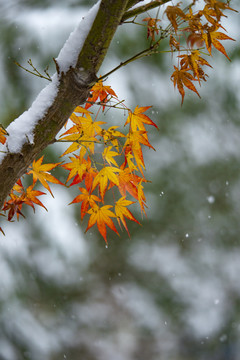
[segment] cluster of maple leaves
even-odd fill
[[[221,18],[227,16],[223,14],[223,10],[228,10],[237,11],[228,5],[228,4],[218,0],[204,0],[205,4],[204,9],[193,12],[193,9],[198,0],[194,0],[184,11],[180,7],[181,2],[173,6],[168,6],[165,11],[167,17],[171,24],[168,32],[169,36],[169,43],[172,53],[177,52],[178,63],[176,67],[174,64],[174,71],[171,76],[171,79],[181,95],[183,104],[185,93],[185,87],[194,92],[200,97],[199,93],[195,87],[194,82],[198,82],[200,86],[202,81],[206,81],[207,74],[203,71],[203,66],[213,67],[202,57],[201,53],[205,55],[204,50],[206,49],[209,55],[212,55],[212,48],[214,47],[223,54],[230,60],[226,52],[224,47],[219,40],[235,40],[224,33],[217,30],[222,29],[226,31],[221,24]],[[142,20],[148,21],[148,36],[155,42],[155,35],[161,35],[161,27],[157,25],[160,19],[154,19],[149,17]]]
[[[100,233],[107,243],[107,236],[106,225],[119,235],[113,220],[115,218],[120,227],[123,226],[129,234],[126,218],[140,224],[128,208],[132,204],[137,201],[140,205],[141,211],[145,214],[146,201],[142,184],[146,182],[143,172],[145,168],[142,147],[153,148],[148,139],[146,125],[151,125],[157,128],[156,124],[143,113],[151,107],[136,107],[133,112],[129,109],[123,108],[128,114],[125,124],[125,132],[119,131],[118,126],[107,127],[105,121],[97,121],[98,112],[95,117],[89,108],[98,101],[103,111],[108,104],[114,100],[117,104],[121,104],[112,88],[103,84],[101,80],[91,89],[91,94],[85,107],[78,106],[69,119],[68,130],[61,134],[58,141],[71,144],[61,156],[69,156],[69,163],[43,164],[43,156],[32,163],[27,175],[32,175],[33,183],[25,190],[21,180],[16,183],[4,205],[2,211],[7,214],[8,221],[12,220],[15,214],[18,220],[20,216],[24,216],[22,210],[23,204],[28,205],[35,209],[35,205],[44,206],[38,197],[46,193],[35,190],[34,186],[38,181],[53,195],[49,185],[51,183],[70,186],[79,185],[79,193],[70,204],[81,203],[81,220],[88,214],[89,218],[86,232],[96,223]],[[62,167],[69,172],[65,185],[49,173],[57,167]],[[105,193],[110,190],[115,200],[114,206],[105,204]],[[127,199],[127,195],[131,196],[135,201]]]
[[[158,127],[145,113],[151,106],[137,107],[132,111],[125,106],[123,102],[118,100],[117,96],[112,87],[105,85],[100,78],[91,90],[91,94],[84,107],[78,106],[70,117],[64,132],[59,137],[58,141],[71,143],[61,156],[68,156],[68,162],[43,164],[43,156],[33,162],[26,175],[32,175],[32,184],[25,189],[20,178],[16,183],[4,204],[1,215],[5,216],[10,221],[23,215],[21,207],[25,204],[35,209],[35,204],[47,209],[38,198],[46,193],[35,189],[35,185],[39,182],[53,195],[49,183],[59,184],[65,186],[78,186],[79,193],[70,204],[81,203],[81,219],[88,215],[87,232],[95,223],[107,244],[107,226],[118,234],[116,224],[124,227],[129,235],[126,219],[139,223],[128,207],[136,202],[140,205],[141,212],[146,215],[146,199],[144,193],[144,185],[147,181],[144,175],[145,166],[142,149],[145,147],[153,149],[148,137],[147,125]],[[217,0],[205,0],[204,9],[194,12],[192,7],[198,0],[194,0],[191,6],[183,11],[180,7],[180,3],[174,6],[168,6],[165,11],[170,22],[169,33],[169,44],[172,52],[177,52],[178,64],[174,69],[171,79],[181,95],[183,103],[185,92],[184,86],[200,96],[193,82],[196,81],[200,84],[202,80],[206,81],[207,76],[202,67],[211,65],[200,55],[204,46],[211,56],[213,46],[229,59],[228,55],[219,40],[234,40],[218,30],[221,26],[220,21],[224,10],[234,10],[229,5]],[[124,130],[120,131],[119,126],[107,126],[106,122],[97,120],[101,109],[103,113],[108,106],[117,108],[119,104],[128,115],[124,125]],[[160,20],[148,17],[142,20],[148,22],[147,26],[148,30],[147,37],[156,42],[155,36],[161,36]],[[64,185],[49,172],[57,167],[61,167],[68,171],[68,176]],[[4,128],[0,127],[0,143],[5,144],[7,132]],[[106,204],[106,192],[110,192],[115,205]],[[100,106],[96,116],[88,109],[94,104]],[[184,38],[186,46],[181,44]]]

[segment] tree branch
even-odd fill
[[[5,153],[1,152],[0,161],[0,208],[2,208],[5,199],[18,179],[26,172],[28,167],[42,150],[55,141],[55,137],[77,106],[84,103],[88,96],[90,89],[97,79],[96,74],[101,65],[111,41],[125,11],[128,0],[102,0],[98,11],[91,28],[78,55],[77,61],[74,67],[69,67],[68,72],[61,71],[61,66],[57,66],[57,74],[55,74],[55,91],[47,102],[44,108],[44,114],[32,124],[32,139],[29,139],[28,134],[20,134],[24,140],[19,151],[10,146],[14,142],[14,138],[10,130],[4,149]],[[27,113],[16,119],[14,123],[21,125],[22,118],[29,116],[35,111],[38,104],[38,98]],[[47,87],[46,93],[52,89]],[[53,81],[49,86],[54,86]]]
[[[157,7],[162,5],[166,3],[172,1],[170,0],[155,0],[148,4],[140,6],[126,12],[125,13],[122,18],[121,22],[123,22],[128,19],[132,17],[134,17],[140,14]],[[132,0],[131,3],[137,3],[140,1],[136,1]]]
[[[145,0],[129,0],[127,6],[126,7],[127,11],[129,9],[138,3],[142,2],[143,1]]]

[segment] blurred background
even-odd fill
[[[172,69],[171,54],[164,53],[135,62],[113,74],[106,82],[129,107],[154,105],[147,113],[159,127],[159,131],[150,128],[150,139],[157,152],[146,150],[147,178],[152,181],[145,186],[148,207],[147,218],[141,219],[140,211],[131,209],[143,226],[128,222],[131,238],[123,231],[119,239],[108,230],[109,246],[105,247],[104,239],[93,228],[85,235],[86,222],[80,222],[80,205],[68,205],[76,195],[76,190],[53,185],[54,199],[49,196],[41,199],[49,211],[38,208],[35,213],[25,211],[26,218],[14,223],[1,222],[7,236],[0,236],[0,360],[64,360],[240,360],[240,354],[240,92],[240,55],[239,40],[240,28],[239,15],[229,11],[223,25],[228,29],[228,35],[238,41],[224,43],[232,62],[219,53],[209,60],[214,69],[208,70],[209,80],[199,90],[201,99],[187,91],[185,101],[182,107],[180,97],[170,80]],[[52,58],[56,57],[70,33],[95,1],[65,0],[0,0],[0,90],[0,122],[5,126],[27,109],[47,81],[32,76],[15,65],[14,60],[27,67],[28,58],[40,70],[49,66],[51,76],[55,71]],[[113,41],[101,71],[101,76],[147,45],[146,28],[130,24],[121,26]],[[44,152],[47,162],[58,161],[62,150],[60,145],[56,147],[51,146]],[[120,113],[108,112],[102,120],[116,122],[125,121]],[[231,0],[231,6],[239,11],[239,0]],[[59,173],[60,180],[65,181],[67,174]],[[149,13],[154,17],[156,10]]]

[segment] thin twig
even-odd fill
[[[52,79],[51,78],[47,71],[48,70],[48,66],[44,71],[44,72],[47,76],[41,74],[33,64],[31,59],[29,59],[28,62],[28,64],[32,67],[33,71],[30,70],[24,67],[16,61],[14,61],[15,64],[27,72],[31,74],[40,78],[47,79],[45,80],[52,81]]]

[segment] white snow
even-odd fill
[[[81,21],[74,31],[70,35],[68,39],[61,50],[56,60],[59,66],[60,71],[64,73],[68,71],[70,67],[75,67],[77,62],[78,56],[85,41],[94,21],[100,5],[100,0],[89,10],[89,11],[85,17],[83,17]]]
[[[57,93],[58,85],[58,79],[56,73],[52,78],[52,82],[45,87],[36,98],[31,107],[16,119],[7,127],[7,131],[9,135],[5,144],[1,150],[0,155],[0,164],[7,152],[14,153],[20,152],[22,147],[24,143],[28,142],[33,143],[33,132],[34,128],[37,123],[44,115],[52,103]]]

